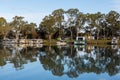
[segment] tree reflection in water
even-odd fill
[[[0,48],[0,66],[3,67],[7,64],[10,63],[14,64],[14,68],[18,70],[20,69],[24,69],[24,64],[26,64],[37,61],[37,58],[39,58],[39,60],[44,69],[47,70],[51,71],[53,75],[58,76],[68,75],[68,76],[72,78],[74,77],[78,77],[80,74],[85,73],[89,73],[93,72],[97,74],[105,73],[105,72],[109,74],[111,76],[115,75],[118,73],[120,73],[120,50],[117,46],[117,48],[114,48],[110,46],[106,46],[102,47],[94,46],[86,45],[88,46],[81,46],[69,45],[67,46],[44,46],[40,48],[36,48],[26,47],[22,48],[19,46],[15,47],[5,47],[5,46]]]
[[[45,55],[39,54],[40,55],[39,57],[40,61],[43,66],[45,70],[50,70],[54,75],[61,76],[65,74],[66,74],[70,77],[77,77],[81,74],[86,72],[88,73],[93,72],[97,74],[103,73],[106,72],[110,75],[111,75],[111,76],[116,74],[120,72],[120,54],[118,50],[120,49],[112,49],[110,46],[106,47],[93,47],[93,49],[89,49],[87,45],[87,47],[82,47],[86,49],[85,50],[86,51],[81,51],[84,50],[85,49],[81,49],[78,50],[79,46],[78,48],[74,48],[74,46],[70,47],[72,46],[66,47],[64,46],[59,48],[57,47],[52,47],[51,51],[44,51]],[[47,46],[46,49],[48,48]],[[40,50],[39,52],[41,52]]]
[[[37,52],[37,50],[33,48],[28,48],[30,47],[26,48],[23,48],[17,45],[13,45],[15,46],[8,46],[10,47],[6,46],[0,48],[0,60],[1,58],[0,62],[0,66],[5,66],[8,62],[9,63],[13,64],[14,68],[17,70],[25,69],[24,68],[24,64],[28,64],[27,63],[36,61],[36,56],[35,55]],[[3,63],[7,63],[5,64],[3,65]]]

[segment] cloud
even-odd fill
[[[0,17],[4,17],[8,22],[12,21],[14,16],[23,16],[25,21],[32,22],[36,23],[38,26],[39,24],[42,20],[44,17],[45,16],[49,14],[50,13],[28,13],[20,14],[16,13],[18,14],[14,13],[0,13]]]

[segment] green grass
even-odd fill
[[[87,42],[86,40],[87,44],[107,44],[111,42],[111,40],[87,40]]]
[[[87,40],[86,42],[87,44],[91,44],[91,45],[93,44],[96,45],[94,44],[99,45],[106,45],[112,41],[110,40]],[[60,40],[58,40],[52,39],[51,42],[48,40],[44,40],[43,43],[45,45],[56,45],[56,42]],[[74,42],[74,40],[67,39],[69,40],[65,40],[65,42],[70,43]],[[120,40],[119,39],[118,44],[120,44]]]
[[[45,45],[56,45],[57,40],[53,39],[52,38],[50,43],[50,40],[44,40],[43,43]]]

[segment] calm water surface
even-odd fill
[[[81,46],[72,45],[62,46],[55,46],[49,47],[51,46],[32,47],[26,47],[23,45],[10,45],[8,46],[1,46],[0,49],[0,80],[120,80],[120,48],[117,46],[102,46],[104,47],[96,46],[89,46],[91,45]]]

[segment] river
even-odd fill
[[[27,47],[19,45],[8,45],[4,46],[0,46],[0,80],[120,80],[120,49],[117,45],[109,46],[106,45],[104,46],[80,45],[76,45],[56,46],[43,46],[43,45],[38,47],[34,46],[35,47]]]

